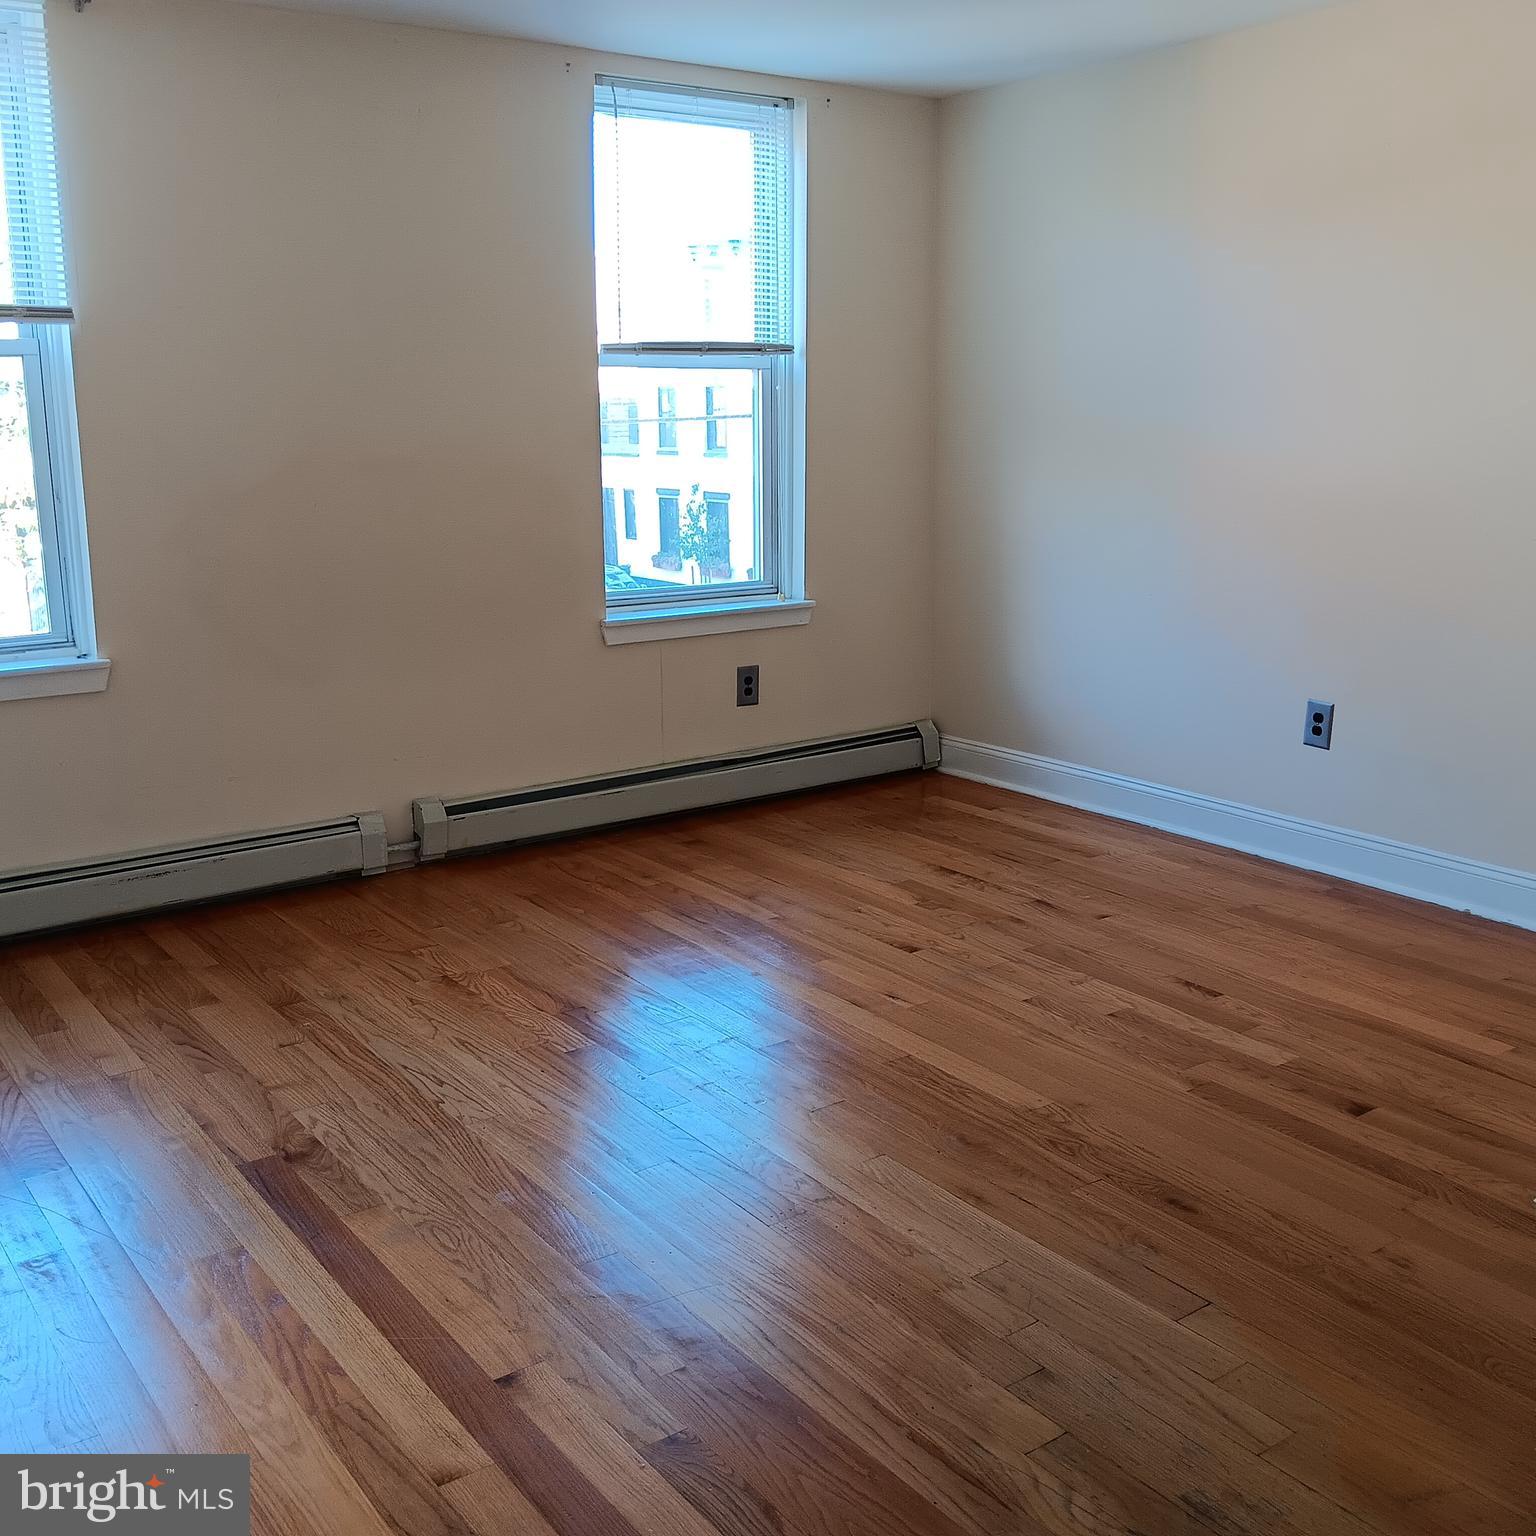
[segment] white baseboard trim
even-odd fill
[[[942,737],[942,772],[1198,839],[1202,841],[1536,931],[1536,875],[1020,751],[946,735]]]

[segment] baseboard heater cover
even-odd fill
[[[387,836],[382,814],[369,812],[322,823],[280,829],[196,845],[177,845],[87,863],[52,865],[0,876],[0,937],[12,937],[262,890],[351,875],[381,873],[388,864]]]
[[[939,766],[939,737],[933,722],[927,720],[891,729],[554,784],[501,794],[415,800],[412,807],[421,860],[428,861],[468,852],[526,842],[901,771]]]

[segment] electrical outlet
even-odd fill
[[[1330,751],[1334,714],[1334,704],[1310,699],[1307,704],[1307,716],[1303,741],[1308,746]]]
[[[755,665],[737,667],[736,680],[736,707],[756,706],[759,701],[759,665]]]

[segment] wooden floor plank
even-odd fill
[[[432,1536],[1283,1536],[1517,1536],[1536,1527],[1536,1248],[1536,941],[1530,935],[952,778],[917,775],[8,946],[0,963],[0,1450],[243,1450],[253,1455],[255,1530]]]

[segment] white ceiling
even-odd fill
[[[1220,32],[1327,4],[1333,0],[276,0],[285,6],[521,37],[616,53],[938,94],[1016,79],[1050,68]]]

